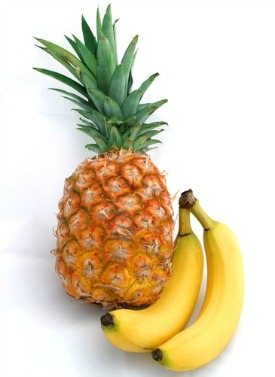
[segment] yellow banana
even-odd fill
[[[207,363],[219,355],[231,338],[237,326],[241,312],[243,300],[243,272],[242,261],[238,242],[231,230],[224,224],[214,221],[204,212],[195,198],[191,190],[182,194],[182,205],[187,207],[197,218],[204,228],[204,244],[206,255],[208,275],[205,300],[200,314],[197,320],[188,328],[180,332],[152,352],[152,357],[166,368],[179,371],[194,369]]]
[[[110,324],[113,320],[112,316],[108,313],[102,317],[101,320],[102,328],[105,335],[111,344],[124,351],[133,352],[149,352],[150,350],[145,349],[138,346],[131,342],[120,333],[115,326],[110,326]]]
[[[162,292],[160,298],[153,304],[145,309],[139,310],[120,309],[112,311],[101,318],[102,328],[106,337],[117,347],[132,352],[149,351],[157,347],[178,332],[184,327],[191,315],[197,300],[201,285],[203,268],[203,253],[201,245],[198,239],[191,229],[190,220],[190,214],[188,210],[181,208],[179,210],[179,232],[177,244],[173,254],[172,263],[172,275]]]

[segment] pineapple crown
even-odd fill
[[[115,28],[116,22],[112,22],[111,6],[109,5],[102,20],[98,8],[96,20],[96,37],[82,15],[82,23],[83,42],[75,36],[65,37],[75,52],[75,54],[47,40],[36,38],[42,46],[37,46],[49,54],[67,69],[75,79],[69,77],[57,72],[41,68],[33,68],[36,70],[55,79],[72,88],[75,92],[69,92],[62,89],[49,88],[60,93],[67,99],[77,105],[75,109],[81,116],[78,129],[92,137],[94,143],[86,145],[88,149],[98,153],[103,153],[111,149],[130,149],[146,153],[152,145],[161,142],[153,137],[162,131],[161,126],[168,124],[162,121],[150,123],[145,123],[150,115],[168,100],[162,100],[152,103],[140,103],[145,92],[158,75],[158,72],[152,75],[142,83],[138,89],[132,91],[132,69],[136,54],[136,48],[138,36],[134,37],[125,51],[120,63],[118,63]]]

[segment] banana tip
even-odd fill
[[[185,191],[181,194],[179,201],[179,204],[181,208],[188,209],[192,208],[196,201],[196,199],[194,195],[192,190],[190,189]]]
[[[161,349],[158,348],[152,351],[152,358],[156,361],[161,361],[163,357],[163,353],[162,353]]]
[[[100,320],[101,320],[101,324],[106,327],[109,326],[114,326],[113,316],[109,313],[108,313],[104,315],[103,315]]]

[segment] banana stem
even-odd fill
[[[212,228],[214,224],[214,222],[206,213],[201,207],[198,200],[197,200],[193,194],[193,192],[191,189],[182,193],[180,199],[179,204],[180,202],[180,207],[189,210],[198,220],[201,224],[203,226],[204,230],[208,230]]]
[[[186,209],[182,208],[180,208],[179,213],[179,236],[182,237],[191,233],[192,233],[192,230],[190,220],[190,211]]]

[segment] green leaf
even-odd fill
[[[122,112],[124,117],[126,118],[133,114],[137,111],[138,105],[144,94],[154,80],[154,79],[160,74],[156,73],[152,75],[149,78],[143,82],[139,88],[131,93],[125,100],[122,106]]]
[[[60,63],[79,81],[81,81],[80,78],[80,71],[75,69],[70,62],[69,62],[61,57],[57,54],[53,52],[51,52],[46,48],[42,49]]]
[[[130,92],[133,84],[133,80],[132,71],[130,71],[129,76],[127,88],[127,94],[128,96]]]
[[[76,110],[84,117],[92,121],[93,124],[100,130],[101,134],[109,138],[109,128],[108,124],[107,124],[104,116],[100,113],[95,110],[85,111],[78,109]]]
[[[86,75],[86,73],[82,73],[81,75],[81,79],[87,91],[87,94],[90,99],[94,102],[90,94],[91,90],[96,89],[94,90],[98,90],[97,83],[93,81],[90,80],[89,76]]]
[[[142,136],[140,137],[134,141],[133,146],[135,150],[140,150],[142,145],[147,139],[146,137]]]
[[[101,35],[99,39],[97,53],[97,83],[100,90],[106,94],[108,94],[110,81],[114,73],[116,68],[116,64],[112,48],[106,36]]]
[[[119,105],[122,105],[126,97],[127,93],[127,84],[125,72],[123,65],[119,65],[116,69],[111,79],[109,90],[109,96],[115,100]]]
[[[88,128],[82,127],[78,129],[87,134],[93,138],[96,143],[96,144],[100,149],[101,152],[108,150],[108,145],[105,138],[96,131],[91,129],[88,130]]]
[[[91,52],[94,56],[96,56],[97,46],[97,42],[95,37],[84,17],[82,14],[82,30],[83,34],[84,42],[86,46]]]
[[[117,128],[113,126],[111,129],[109,142],[109,146],[111,147],[113,146],[118,147],[120,148],[123,142],[122,138]]]
[[[136,140],[133,145],[135,150],[142,150],[148,147],[149,146],[158,143],[162,143],[158,140],[154,139],[149,139],[149,141],[146,137],[142,136]]]
[[[75,51],[80,59],[82,59],[80,52],[79,51],[77,47],[76,42],[69,37],[65,35],[65,37]],[[84,62],[82,60],[80,61]]]
[[[125,52],[120,65],[116,69],[111,79],[109,89],[109,96],[112,98],[120,105],[124,102],[127,96],[128,88],[129,77],[135,54],[135,47],[138,39],[137,35],[131,42]]]
[[[135,55],[135,51],[138,40],[138,35],[136,35],[132,40],[128,46],[123,56],[121,63],[121,65],[123,65],[125,69],[125,71],[127,75],[127,81],[129,76],[131,68],[132,67]]]
[[[116,60],[116,64],[118,64],[117,59],[117,48],[116,33],[116,24],[118,21],[118,19],[116,19],[113,25],[113,29],[114,41],[114,48]]]
[[[97,37],[98,42],[102,33],[101,32],[102,25],[101,22],[101,18],[99,8],[97,8],[96,21]]]
[[[122,114],[119,105],[111,98],[107,96],[106,95],[104,102],[104,113],[107,117],[112,118],[119,119],[117,120],[122,120]]]
[[[147,124],[143,124],[142,127],[141,127],[139,132],[139,136],[141,136],[147,132],[155,129],[158,127],[165,125],[167,125],[167,123],[162,121],[158,122],[155,122]]]
[[[92,74],[92,75],[96,77],[96,59],[95,57],[85,45],[75,36],[73,36],[75,40],[73,40],[67,36],[65,36],[65,37],[71,45],[79,57],[81,61]]]
[[[115,38],[113,25],[112,18],[111,9],[111,5],[108,5],[106,12],[104,16],[101,29],[102,33],[102,34],[106,36],[109,42],[113,52],[114,60],[114,61],[117,66],[117,54],[116,43]]]
[[[138,111],[133,115],[131,117],[127,118],[125,122],[129,125],[137,124],[145,122],[147,118],[161,106],[168,101],[166,100],[162,100],[151,104],[146,104],[142,109]]]
[[[146,91],[150,86],[155,79],[156,78],[159,76],[159,73],[154,73],[156,74],[153,74],[146,80],[142,83],[139,89],[145,93]]]
[[[90,98],[92,99],[95,104],[96,107],[99,112],[104,113],[104,108],[105,94],[100,91],[96,89],[91,88],[87,88],[88,93]]]
[[[101,140],[107,145],[107,141],[95,128],[88,126],[79,124],[77,129],[90,136],[95,140],[99,138]]]
[[[89,127],[97,131],[101,134],[100,130],[98,130],[98,129],[94,123],[87,120],[83,118],[80,118],[80,121],[84,124],[80,124],[77,126],[86,127],[84,126]]]
[[[85,74],[89,79],[91,82],[96,83],[96,81],[94,77],[82,62],[74,55],[65,49],[53,43],[43,39],[37,38],[36,38],[40,43],[46,47],[46,51],[67,68],[77,79],[81,81],[81,74]]]
[[[125,52],[121,61],[121,66],[122,64],[125,74],[125,93],[127,93],[129,89],[129,84],[130,74],[134,61],[136,54],[136,52],[135,51],[138,40],[138,36],[135,36],[130,43]],[[126,99],[126,94],[125,97]]]
[[[83,86],[77,82],[66,76],[57,72],[41,68],[32,68],[35,70],[46,75],[55,79],[69,86],[84,96],[87,97],[87,92]]]
[[[67,96],[63,96],[63,97],[71,102],[75,103],[77,105],[82,109],[86,111],[90,111],[91,107],[92,108],[91,104],[87,102],[85,103],[82,101],[77,100]]]
[[[99,112],[106,115],[109,118],[113,118],[118,120],[122,120],[122,114],[119,105],[111,98],[107,96],[102,92],[98,90],[90,88],[87,88],[89,96],[92,100],[96,107]]]
[[[89,105],[89,102],[84,99],[84,98],[77,95],[73,93],[57,88],[49,88],[49,90],[55,91],[65,95],[66,96],[72,97],[73,98],[79,101],[81,101],[86,104]]]
[[[156,139],[150,139],[146,141],[141,145],[141,150],[143,150],[147,148],[147,147],[152,145],[155,144],[162,144],[162,142]]]
[[[84,148],[88,148],[87,149],[92,151],[98,154],[101,153],[105,152],[101,150],[100,147],[96,144],[88,144],[84,146],[86,147]]]
[[[124,118],[128,119],[127,118],[136,113],[138,105],[144,93],[144,92],[138,89],[134,91],[125,99],[125,100],[122,105],[122,111]]]
[[[89,49],[75,36],[74,35],[75,42],[78,50],[82,58],[84,63],[91,73],[96,77],[97,73],[96,69],[97,64],[95,56],[91,53]]]
[[[129,139],[131,140],[135,140],[139,135],[140,129],[141,129],[141,125],[136,125],[138,126],[131,127],[129,135]]]
[[[160,130],[152,130],[139,134],[139,136],[143,136],[147,138],[148,139],[149,139],[154,136],[162,132],[164,130],[162,129]]]

